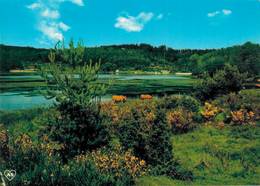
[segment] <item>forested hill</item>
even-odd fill
[[[169,70],[173,72],[190,72],[197,74],[207,71],[211,73],[220,68],[223,67],[224,63],[236,64],[242,72],[246,71],[253,75],[260,74],[260,45],[247,42],[244,45],[212,50],[177,50],[164,46],[154,47],[148,44],[132,45],[117,45],[94,47],[90,47],[86,48],[85,57],[85,61],[89,61],[91,59],[94,61],[101,59],[102,67],[102,71],[109,72],[119,70],[135,70],[152,71]],[[30,47],[19,47],[0,45],[0,71],[8,71],[11,69],[22,69],[42,63],[48,62],[48,49],[38,49]]]

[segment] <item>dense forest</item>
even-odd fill
[[[90,59],[97,62],[100,58],[102,64],[101,67],[103,72],[114,72],[117,70],[121,70],[125,71],[132,70],[153,71],[168,70],[172,72],[191,72],[194,74],[200,74],[206,71],[211,74],[223,67],[226,62],[238,66],[241,72],[248,72],[249,75],[260,75],[260,45],[248,42],[240,46],[235,46],[221,49],[199,50],[191,50],[187,49],[183,50],[177,50],[163,46],[155,47],[148,44],[139,44],[117,45],[94,47],[89,47],[85,48],[84,61],[90,61]],[[24,69],[34,67],[39,64],[48,62],[48,57],[49,49],[38,49],[30,47],[21,47],[0,45],[0,69],[3,73],[12,69]]]

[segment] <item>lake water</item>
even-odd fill
[[[43,95],[36,94],[32,94],[32,92],[26,91],[18,91],[14,92],[1,92],[0,95],[0,110],[8,110],[25,109],[42,106],[40,107],[52,105],[54,102],[54,100],[50,100],[46,99]],[[99,77],[103,79],[108,79],[129,80],[151,80],[155,79],[158,80],[174,79],[179,80],[188,79],[188,77],[183,77],[171,75],[119,75],[101,74]],[[37,79],[41,77],[39,76],[13,76],[7,75],[9,76],[0,76],[0,79],[6,79],[4,80],[13,79]],[[102,100],[111,100],[111,95],[107,95],[102,98]]]
[[[0,93],[0,110],[11,110],[22,109],[26,109],[39,106],[48,106],[52,104],[55,101],[46,99],[44,96],[40,95],[30,95],[30,92],[6,92],[4,93]]]

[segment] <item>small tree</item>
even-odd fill
[[[240,73],[237,67],[229,64],[226,64],[223,69],[216,72],[211,76],[207,74],[204,77],[201,81],[196,87],[197,91],[197,95],[200,99],[205,100],[214,98],[217,96],[227,94],[231,92],[237,93],[239,91],[244,87],[244,84],[246,80],[247,74],[243,73]]]
[[[56,105],[60,115],[54,119],[49,121],[46,129],[51,139],[60,143],[64,146],[63,153],[62,153],[66,158],[80,153],[83,151],[96,148],[101,145],[107,142],[107,133],[102,123],[99,111],[101,96],[105,94],[107,86],[98,81],[98,72],[100,67],[100,63],[93,65],[91,61],[88,65],[83,61],[84,51],[82,47],[82,43],[78,43],[76,48],[71,40],[69,48],[65,48],[63,42],[60,48],[56,46],[49,54],[50,63],[41,68],[41,72],[48,86],[47,95],[48,98],[55,98],[57,103]],[[56,62],[57,59],[62,61]]]

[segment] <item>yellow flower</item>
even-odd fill
[[[140,163],[141,166],[144,166],[145,165],[145,161],[143,160],[141,160]]]

